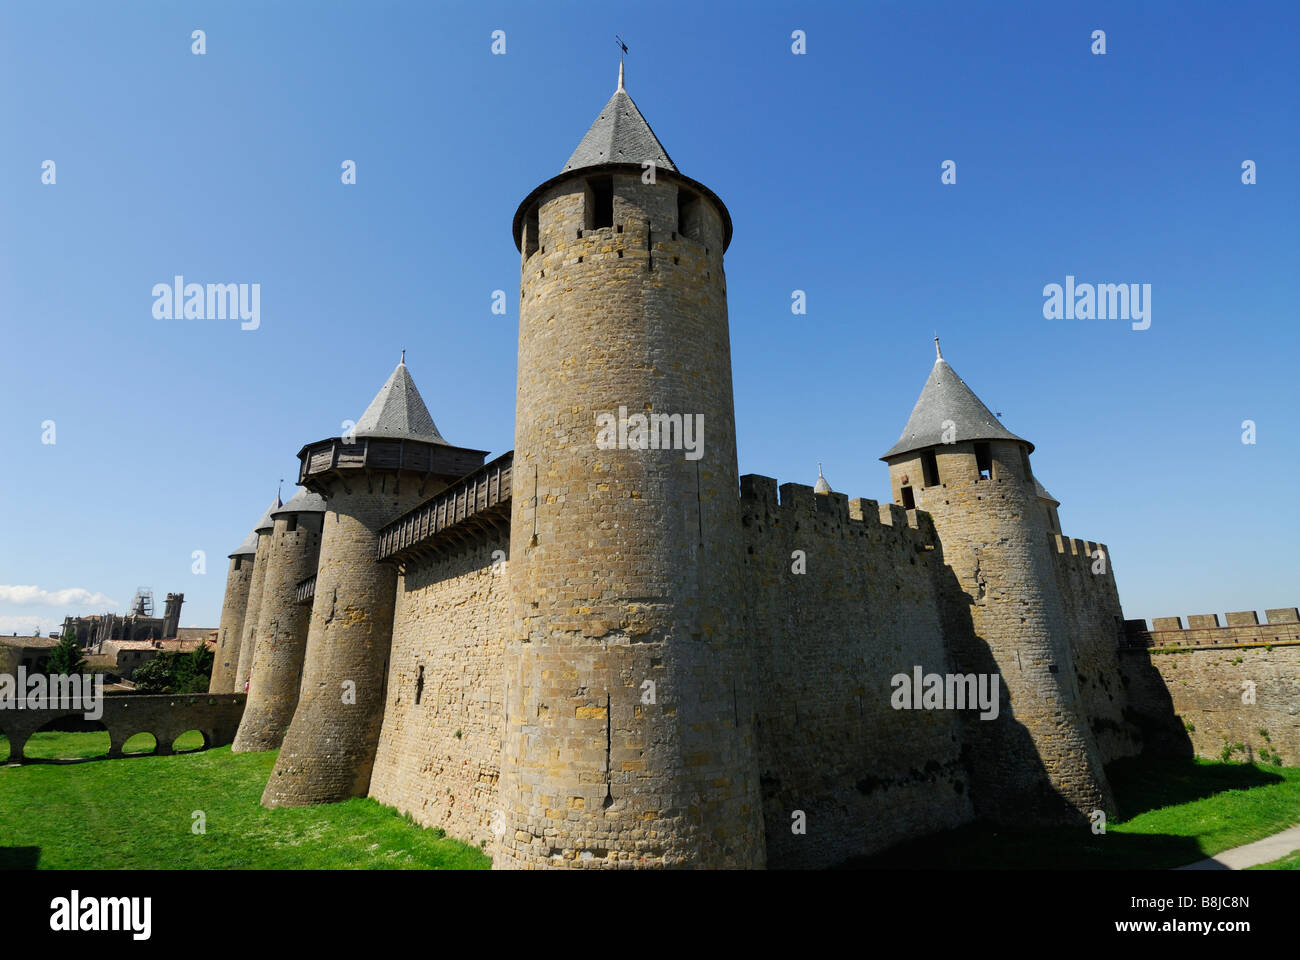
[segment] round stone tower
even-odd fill
[[[326,502],[319,495],[302,488],[272,515],[274,527],[266,554],[267,568],[263,583],[255,648],[250,674],[248,699],[231,752],[254,752],[279,748],[297,705],[311,611],[310,605],[298,601],[298,586],[316,574]]]
[[[972,782],[972,801],[980,817],[1009,824],[1076,822],[1098,809],[1115,810],[1098,751],[1084,713],[1071,651],[1069,632],[1049,550],[1049,532],[1028,458],[1034,445],[1007,430],[940,355],[936,337],[936,362],[899,441],[882,458],[889,466],[894,503],[931,513],[939,536],[948,583],[941,585],[945,634],[957,673],[1000,673],[1000,708],[996,718],[981,720],[977,709],[966,712],[964,756]]]
[[[300,451],[300,484],[324,498],[326,505],[299,700],[262,801],[265,806],[289,806],[338,801],[367,794],[381,724],[398,573],[393,565],[377,562],[379,529],[483,463],[486,452],[451,446],[441,437],[402,360],[349,435],[309,444]]]
[[[252,531],[231,555],[220,623],[218,643],[209,688],[210,693],[233,693],[244,622],[256,557],[257,534]]]
[[[513,219],[522,272],[510,561],[513,619],[506,649],[506,709],[495,866],[752,867],[764,864],[764,844],[738,603],[740,566],[738,478],[723,254],[732,236],[728,210],[711,190],[679,172],[624,88],[621,65],[618,88],[560,173],[533,190]]]
[[[259,622],[262,595],[267,565],[266,558],[274,525],[271,514],[282,506],[279,494],[255,527],[253,533],[258,537],[247,604],[241,630],[241,637],[234,681],[234,692],[243,694],[248,680],[254,652],[256,632]]]

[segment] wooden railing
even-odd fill
[[[308,604],[312,602],[314,598],[317,576],[312,574],[312,576],[298,583],[296,587],[295,597],[298,604]]]
[[[423,504],[400,517],[380,530],[377,554],[380,560],[401,559],[410,552],[434,545],[439,541],[453,539],[456,533],[473,533],[483,529],[501,529],[508,521],[512,487],[513,450],[465,476]]]

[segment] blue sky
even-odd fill
[[[1035,442],[1034,471],[1059,500],[1065,533],[1108,543],[1128,617],[1265,608],[1300,604],[1293,548],[1300,534],[1300,392],[1295,373],[1299,142],[1295,4],[921,3],[392,4],[7,3],[0,12],[0,423],[0,631],[53,630],[65,614],[124,608],[138,585],[186,593],[182,624],[217,626],[228,555],[262,513],[281,477],[291,493],[299,449],[358,417],[406,347],[409,368],[448,441],[501,453],[513,444],[518,258],[509,230],[518,201],[559,170],[616,85],[618,32],[630,43],[626,86],[681,170],[719,193],[736,223],[727,265],[741,471],[811,484],[820,459],[835,490],[888,501],[887,469],[877,458],[896,440],[931,366],[936,329],[948,360],[1011,430]],[[155,320],[151,287],[179,273],[190,281],[260,283],[261,327],[245,332],[235,320]],[[1042,288],[1069,275],[1081,282],[1152,284],[1151,328],[1136,332],[1124,320],[1044,320]],[[791,315],[792,290],[807,291],[807,315]],[[493,290],[507,291],[508,315],[490,313]],[[342,161],[357,162],[357,184],[340,184]],[[1092,30],[1106,31],[1106,55],[1090,53]],[[942,161],[957,163],[957,184],[940,183]],[[1241,184],[1242,161],[1256,162],[1258,183]],[[206,54],[191,53],[192,30],[206,31]],[[791,53],[793,30],[806,31],[807,54]],[[506,55],[490,53],[495,29],[506,31]],[[192,573],[193,551],[207,552],[207,574]],[[41,183],[43,161],[56,161],[56,184]],[[1256,422],[1257,443],[1241,443],[1245,419]],[[55,421],[55,444],[42,443],[44,421]]]

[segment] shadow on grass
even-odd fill
[[[37,870],[41,848],[32,846],[18,846],[16,847],[0,847],[0,870]]]
[[[1095,836],[1088,825],[1017,830],[984,823],[976,823],[902,843],[875,855],[852,858],[839,865],[837,869],[1037,869],[1052,870],[1125,869],[1169,869],[1206,859],[1198,836],[1113,832]],[[1228,791],[1244,790],[1283,783],[1287,778],[1249,765],[1199,762],[1189,758],[1134,757],[1117,761],[1106,769],[1115,796],[1125,821],[1152,810],[1192,803]]]
[[[1150,759],[1140,756],[1120,759],[1107,766],[1106,771],[1123,818],[1130,819],[1150,810],[1196,801],[1228,790],[1244,790],[1283,782],[1284,778],[1251,765],[1236,763],[1198,763],[1191,759],[1177,758]]]

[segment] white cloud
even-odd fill
[[[100,610],[116,608],[118,603],[105,595],[82,588],[68,588],[52,591],[45,590],[34,585],[0,585],[0,602],[20,606],[41,605],[53,607],[94,607]]]
[[[9,636],[15,634],[19,636],[35,636],[37,628],[44,635],[59,629],[63,620],[52,616],[44,619],[33,616],[20,616],[0,615],[0,636]]]

